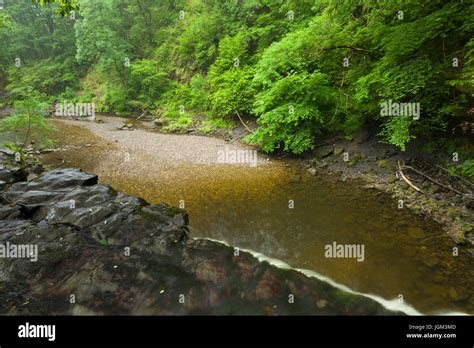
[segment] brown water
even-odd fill
[[[84,125],[108,140],[100,140],[83,129],[62,125],[61,134],[77,134],[77,141],[87,136],[96,142],[92,148],[64,152],[60,155],[64,161],[61,166],[78,166],[97,173],[103,183],[107,183],[119,190],[142,197],[151,202],[163,201],[175,206],[183,205],[189,213],[192,235],[223,240],[239,248],[251,249],[284,261],[295,267],[315,271],[360,292],[375,294],[387,299],[403,297],[404,302],[424,313],[457,311],[474,314],[474,262],[464,249],[460,249],[459,256],[453,256],[453,243],[437,225],[397,208],[396,202],[386,195],[375,191],[362,189],[360,183],[340,182],[331,178],[316,178],[302,173],[301,180],[295,180],[296,165],[285,166],[282,162],[271,161],[260,166],[202,164],[197,161],[177,161],[165,164],[160,156],[150,156],[150,151],[142,148],[129,149],[119,141],[123,133],[111,130],[103,125]],[[356,258],[325,258],[325,247],[334,243],[364,245],[364,260],[359,263]],[[133,131],[135,138],[163,136],[143,131]],[[59,156],[55,154],[44,159],[53,165]],[[74,142],[70,137],[58,136],[60,142]],[[124,153],[132,153],[131,160],[123,161]],[[294,208],[289,207],[289,200],[294,201]],[[187,136],[181,136],[184,143]]]

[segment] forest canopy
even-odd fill
[[[55,0],[4,0],[0,16],[0,90],[4,91],[3,104],[25,97],[25,91],[32,88],[49,103],[67,100],[73,102],[94,102],[98,111],[119,114],[148,114],[174,121],[177,127],[192,124],[192,116],[198,114],[212,120],[256,119],[259,127],[245,139],[267,152],[282,151],[300,154],[314,147],[320,134],[338,134],[349,139],[361,127],[370,125],[376,128],[381,141],[392,144],[402,150],[414,139],[422,139],[431,146],[442,146],[453,133],[469,138],[474,130],[472,103],[474,46],[474,6],[467,1],[447,0],[416,1],[326,0],[319,1],[291,0]],[[412,105],[419,108],[419,116],[396,111]],[[380,112],[384,105],[390,105],[390,112]]]

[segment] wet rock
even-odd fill
[[[321,146],[316,149],[314,155],[319,158],[323,158],[327,157],[333,153],[334,149],[334,147],[332,146]]]
[[[438,273],[435,273],[432,278],[432,281],[438,284],[444,284],[448,283],[448,280],[446,276],[442,274]]]
[[[420,228],[416,227],[408,227],[407,232],[408,233],[410,237],[417,239],[421,239],[426,237],[426,233]]]
[[[378,162],[378,166],[383,169],[387,170],[391,170],[395,168],[392,162],[388,160],[384,159]]]
[[[468,298],[469,296],[464,290],[460,288],[450,287],[449,291],[449,295],[452,300],[456,302],[461,301],[462,301]]]
[[[362,144],[366,142],[369,139],[370,135],[368,131],[364,129],[362,129],[358,131],[353,135],[353,140],[358,144]]]
[[[0,165],[0,180],[5,182],[8,183],[13,183],[17,181],[24,180],[26,179],[26,174],[22,168],[20,167],[9,165]]]
[[[454,227],[448,231],[448,234],[455,243],[460,245],[464,245],[468,244],[468,239],[463,231],[457,227]]]
[[[16,191],[21,192],[39,190],[52,191],[65,189],[70,190],[74,189],[79,186],[91,186],[97,184],[98,178],[96,175],[85,173],[77,169],[68,168],[64,169],[59,169],[47,172],[30,182],[24,183],[16,183],[11,190],[12,192]]]
[[[28,168],[28,172],[31,173],[37,174],[41,174],[45,171],[44,167],[40,164],[35,164]]]
[[[165,123],[163,119],[162,118],[158,118],[154,120],[153,121],[154,125],[157,127],[161,127],[165,125]]]
[[[343,153],[344,151],[344,147],[339,146],[335,146],[333,151],[335,155],[339,155]]]
[[[396,176],[392,175],[394,176],[389,176],[387,180],[388,183],[392,184],[398,181],[399,180]]]
[[[302,177],[300,173],[296,173],[290,178],[289,183],[294,184],[300,183],[302,179]]]
[[[27,178],[28,181],[32,180],[38,177],[38,175],[34,173],[32,173],[28,175]]]
[[[116,127],[117,130],[133,130],[134,128],[133,124],[130,122],[120,122]]]
[[[437,265],[439,262],[436,256],[431,254],[425,254],[421,256],[421,258],[422,262],[427,266],[431,268]]]
[[[1,147],[0,148],[0,153],[4,154],[9,157],[13,158],[15,155],[15,151],[12,150],[7,148]]]

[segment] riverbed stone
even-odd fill
[[[314,153],[316,157],[320,158],[324,158],[327,157],[333,153],[334,149],[334,147],[332,146],[321,146],[316,149]]]
[[[340,146],[335,146],[333,151],[335,155],[339,155],[343,153],[344,151],[344,147]]]
[[[157,118],[153,120],[153,124],[157,127],[161,127],[165,125],[165,121],[161,118]]]
[[[353,158],[349,161],[348,166],[351,167],[356,166],[358,164],[358,160],[357,158]]]
[[[459,228],[460,227],[455,226],[448,231],[448,235],[455,243],[460,245],[464,245],[468,244],[468,239],[465,234],[466,233]]]
[[[407,232],[410,236],[411,237],[417,239],[421,239],[426,237],[426,233],[420,228],[411,226],[407,228]]]
[[[421,259],[423,263],[427,266],[431,268],[437,265],[438,265],[439,262],[437,257],[435,256],[437,255],[429,254],[422,254]]]
[[[449,295],[452,300],[456,302],[461,301],[462,301],[468,298],[469,296],[463,289],[454,287],[450,287],[449,291]]]
[[[395,167],[391,161],[386,159],[383,159],[378,162],[378,166],[383,169],[387,170],[391,170],[395,168]]]

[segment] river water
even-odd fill
[[[50,166],[76,166],[99,175],[100,181],[124,192],[142,197],[150,202],[157,203],[163,201],[171,205],[184,207],[189,212],[191,233],[195,237],[206,237],[224,241],[236,247],[253,250],[283,261],[294,267],[314,271],[358,292],[374,294],[387,299],[397,299],[425,314],[452,312],[474,313],[474,261],[463,249],[458,256],[453,255],[453,243],[436,223],[425,220],[397,207],[397,202],[386,194],[362,188],[362,182],[342,182],[330,177],[315,177],[308,175],[294,163],[287,163],[261,158],[258,166],[214,164],[202,160],[214,149],[225,145],[222,140],[182,135],[171,138],[142,130],[128,131],[116,131],[113,126],[117,120],[108,118],[105,124],[78,122],[56,123],[60,131],[54,136],[60,145],[77,145],[92,141],[92,146],[48,154],[43,159]],[[335,245],[354,245],[365,252],[355,257],[328,257],[327,251]],[[149,145],[147,141],[160,145],[159,149]],[[195,150],[188,155],[180,153]]]

